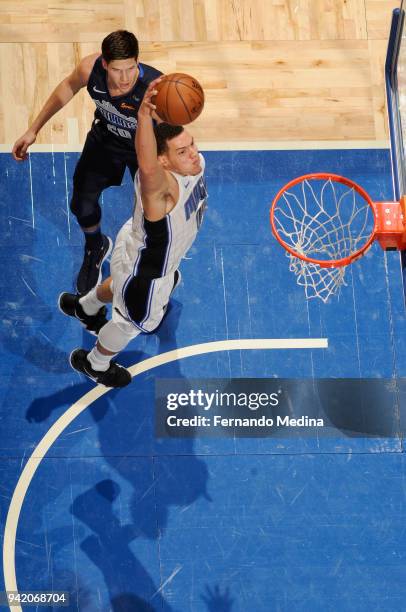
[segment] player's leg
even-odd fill
[[[128,262],[125,253],[125,248],[126,238],[131,229],[131,218],[121,229],[117,236],[115,245],[110,264],[110,268],[112,276],[107,279],[101,284],[94,287],[83,296],[71,293],[64,292],[59,297],[58,304],[59,308],[65,315],[73,317],[79,320],[84,327],[91,333],[98,333],[102,326],[107,323],[105,305],[113,301],[112,278],[114,275],[121,282],[128,277],[131,267],[123,269],[123,261]]]
[[[131,229],[131,219],[121,229],[117,236],[110,266],[112,276],[83,296],[78,298],[79,303],[89,317],[96,316],[100,310],[105,304],[113,302],[112,315],[112,320],[106,323],[99,331],[98,340],[92,351],[88,352],[83,349],[77,349],[72,352],[70,360],[72,367],[76,370],[83,373],[96,382],[111,387],[121,387],[127,385],[131,380],[131,376],[127,370],[114,362],[113,357],[126,347],[128,343],[140,333],[139,329],[119,314],[116,309],[117,303],[122,304],[122,289],[132,268],[125,255],[126,238]]]
[[[93,314],[101,303],[113,302],[113,317],[99,331],[97,342],[90,352],[77,348],[71,355],[70,361],[73,368],[83,373],[96,382],[111,387],[119,387],[126,386],[132,379],[127,369],[114,362],[113,358],[125,348],[131,340],[140,334],[140,330],[135,327],[131,322],[126,320],[114,311],[114,286],[111,277],[101,285],[94,289],[81,299],[84,309]],[[121,294],[122,283],[118,283],[118,290]]]
[[[142,281],[142,279],[130,279],[122,278],[120,282],[114,281],[112,285],[109,279],[80,299],[81,306],[88,311],[90,316],[97,311],[99,306],[112,300],[113,304],[112,320],[108,321],[99,331],[97,342],[90,352],[80,348],[73,351],[70,357],[71,366],[76,370],[84,374],[97,383],[110,387],[123,387],[131,382],[131,376],[127,369],[114,362],[114,357],[123,350],[136,337],[143,331],[149,333],[153,332],[160,324],[166,312],[170,296],[180,279],[178,271],[170,278],[150,280],[150,288],[147,292],[143,282],[135,283],[129,292],[122,289],[133,280]],[[138,296],[136,290],[141,291]],[[126,316],[132,317],[127,320]],[[132,319],[136,316],[137,320]]]
[[[102,264],[111,252],[112,242],[110,238],[102,233],[100,225],[102,215],[99,200],[102,191],[111,185],[120,185],[125,171],[125,155],[120,156],[120,151],[107,146],[103,136],[93,128],[88,134],[82,154],[76,167],[73,179],[73,192],[71,202],[71,210],[76,217],[83,232],[85,240],[84,259],[77,278],[77,292],[82,296],[101,281]]]
[[[161,278],[151,279],[146,279],[138,277],[133,277],[127,280],[121,293],[121,299],[116,298],[115,307],[116,312],[123,317],[131,321],[144,333],[151,333],[157,330],[166,314],[169,302],[172,295],[181,278],[180,272],[176,269],[175,273]]]
[[[110,387],[123,387],[127,385],[131,382],[131,376],[128,370],[114,361],[113,358],[127,346],[129,342],[141,333],[130,323],[125,321],[121,322],[111,320],[99,331],[97,343],[90,352],[80,348],[76,349],[71,353],[70,360],[71,365],[75,370],[84,374],[91,379],[100,384]]]
[[[104,315],[104,321],[98,330],[98,339],[94,347],[90,352],[83,349],[76,349],[71,353],[70,360],[72,367],[76,370],[84,374],[96,382],[111,387],[119,387],[126,386],[131,380],[131,376],[125,368],[114,362],[112,358],[127,346],[130,341],[140,333],[132,324],[126,321],[107,321]],[[100,285],[94,288],[84,296],[65,293],[60,298],[60,309],[66,314],[78,319],[89,331],[95,328],[96,322],[101,320],[102,314],[105,315],[105,304],[113,302],[112,278],[110,277]]]
[[[102,303],[102,299],[113,299],[112,319],[100,329],[97,342],[90,352],[80,348],[73,351],[70,357],[71,366],[76,370],[84,374],[96,382],[111,387],[119,387],[126,386],[131,380],[131,376],[127,370],[115,362],[113,358],[127,346],[130,341],[136,337],[143,331],[151,331],[158,326],[165,312],[160,303],[157,308],[157,302],[149,291],[147,285],[153,287],[155,280],[146,281],[120,273],[113,276],[113,283],[107,286],[107,281],[80,299],[81,304],[90,311],[92,306],[92,314],[98,306],[96,299]],[[119,234],[113,256],[112,267],[112,272],[114,275],[118,267],[116,254],[120,252],[121,239]],[[145,320],[148,325],[144,330],[140,324]],[[152,301],[148,305],[148,294]],[[130,292],[124,289],[130,285]],[[137,320],[132,319],[136,312]]]
[[[83,232],[85,240],[84,255],[82,264],[77,277],[76,284],[77,292],[81,295],[86,294],[89,290],[100,282],[102,271],[102,265],[111,252],[112,246],[112,241],[110,237],[102,234],[100,225],[101,213],[98,201],[101,192],[81,192],[74,188],[71,203],[71,210],[77,216],[78,222]],[[93,222],[93,225],[86,225]]]
[[[130,341],[139,335],[142,331],[150,333],[158,327],[165,314],[170,297],[180,280],[180,271],[164,278],[152,279],[141,279],[128,273],[132,268],[125,255],[126,239],[131,229],[131,219],[122,228],[117,237],[111,261],[111,277],[84,296],[78,298],[81,307],[89,317],[96,316],[105,303],[112,302],[112,319],[99,330],[97,343],[90,352],[83,349],[77,349],[72,352],[70,360],[72,367],[98,383],[111,387],[121,387],[130,383],[132,377],[127,370],[115,362],[113,358],[127,346]]]
[[[113,295],[110,288],[111,280],[111,276],[101,284],[89,291],[85,296],[64,292],[59,296],[58,305],[59,309],[66,315],[76,318],[85,328],[89,332],[97,335],[100,330],[107,322],[106,313],[107,315],[106,304],[111,302]]]

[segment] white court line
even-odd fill
[[[207,151],[272,150],[336,150],[359,149],[390,149],[390,145],[389,140],[372,140],[358,141],[349,140],[347,141],[231,141],[223,142],[199,141],[199,147],[202,152]],[[35,144],[30,147],[29,151],[35,153],[63,152],[70,153],[81,152],[84,144],[69,142],[66,144]],[[0,144],[0,153],[11,153],[13,145],[9,144]]]
[[[15,567],[15,551],[16,535],[20,513],[27,491],[38,467],[52,445],[74,419],[100,397],[112,389],[103,386],[97,385],[71,406],[60,417],[50,428],[41,440],[26,463],[15,488],[10,504],[6,520],[3,544],[3,566],[5,591],[18,591]],[[228,340],[198,344],[175,349],[144,360],[130,367],[129,370],[133,378],[146,371],[177,360],[189,357],[221,351],[239,350],[290,349],[309,349],[328,348],[328,340],[323,338],[288,339],[246,339]],[[13,605],[11,612],[22,612],[22,607]]]

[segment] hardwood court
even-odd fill
[[[2,0],[0,7],[0,143],[10,144],[25,130],[30,119],[37,113],[50,91],[74,66],[80,58],[99,49],[102,38],[113,29],[126,28],[135,32],[141,43],[141,60],[166,72],[181,71],[193,74],[203,85],[207,99],[204,114],[194,123],[194,133],[201,142],[248,141],[307,141],[316,140],[387,141],[383,66],[392,9],[399,5],[398,0],[307,0],[299,4],[296,0],[235,0],[212,0],[189,2],[174,0],[170,2],[121,0],[113,3],[56,1],[49,3],[42,0],[12,3]],[[81,146],[93,113],[93,105],[84,90],[44,128],[37,139],[37,144]]]

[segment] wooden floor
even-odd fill
[[[71,70],[81,57],[99,49],[101,40],[108,32],[121,28],[132,30],[141,42],[140,59],[166,72],[180,71],[193,74],[203,85],[206,95],[205,113],[193,124],[193,131],[200,142],[271,141],[299,142],[316,141],[387,141],[387,133],[383,68],[392,9],[399,6],[400,0],[172,0],[165,2],[161,0],[52,0],[20,0],[16,2],[0,0],[0,144],[9,145],[25,130],[53,87]],[[40,132],[37,144],[81,146],[91,120],[94,106],[86,92],[82,92]]]

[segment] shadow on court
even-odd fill
[[[201,498],[213,502],[207,490],[209,476],[206,463],[194,454],[194,439],[181,440],[181,452],[185,455],[182,470],[176,471],[165,455],[160,456],[159,444],[154,441],[154,377],[148,371],[135,378],[126,390],[111,390],[88,407],[87,411],[96,426],[100,458],[118,478],[98,479],[84,488],[84,481],[80,481],[81,492],[73,498],[67,510],[73,515],[77,526],[76,539],[81,552],[103,577],[111,608],[115,612],[133,611],[174,610],[165,595],[180,568],[176,565],[171,575],[162,575],[160,567],[153,575],[147,570],[143,557],[137,555],[137,547],[142,539],[156,542],[157,550],[170,522],[170,508],[187,509]],[[39,423],[74,403],[95,385],[87,381],[34,399],[26,412],[26,419],[32,423]],[[182,309],[181,304],[173,300],[164,321],[156,333],[157,355],[177,348],[176,332]],[[207,586],[205,592],[201,594],[201,600],[210,612],[219,611],[227,612],[232,610],[232,599],[228,590],[221,589],[219,585]],[[70,529],[64,512],[66,526],[46,534],[49,541],[62,548],[69,543]],[[152,356],[139,351],[125,351],[118,359],[126,367]],[[159,368],[160,377],[183,378],[178,360]],[[128,503],[128,522],[122,522],[119,507]],[[80,606],[90,598],[90,609],[96,602],[84,590],[80,597]],[[82,345],[89,349],[95,339],[84,332]],[[46,506],[36,506],[36,512],[43,516],[51,499],[48,495]],[[77,589],[70,587],[71,601],[77,600]],[[157,561],[150,557],[147,566],[153,568]],[[58,357],[66,362],[68,354]],[[80,466],[81,458],[74,461]],[[93,460],[85,456],[84,462]]]

